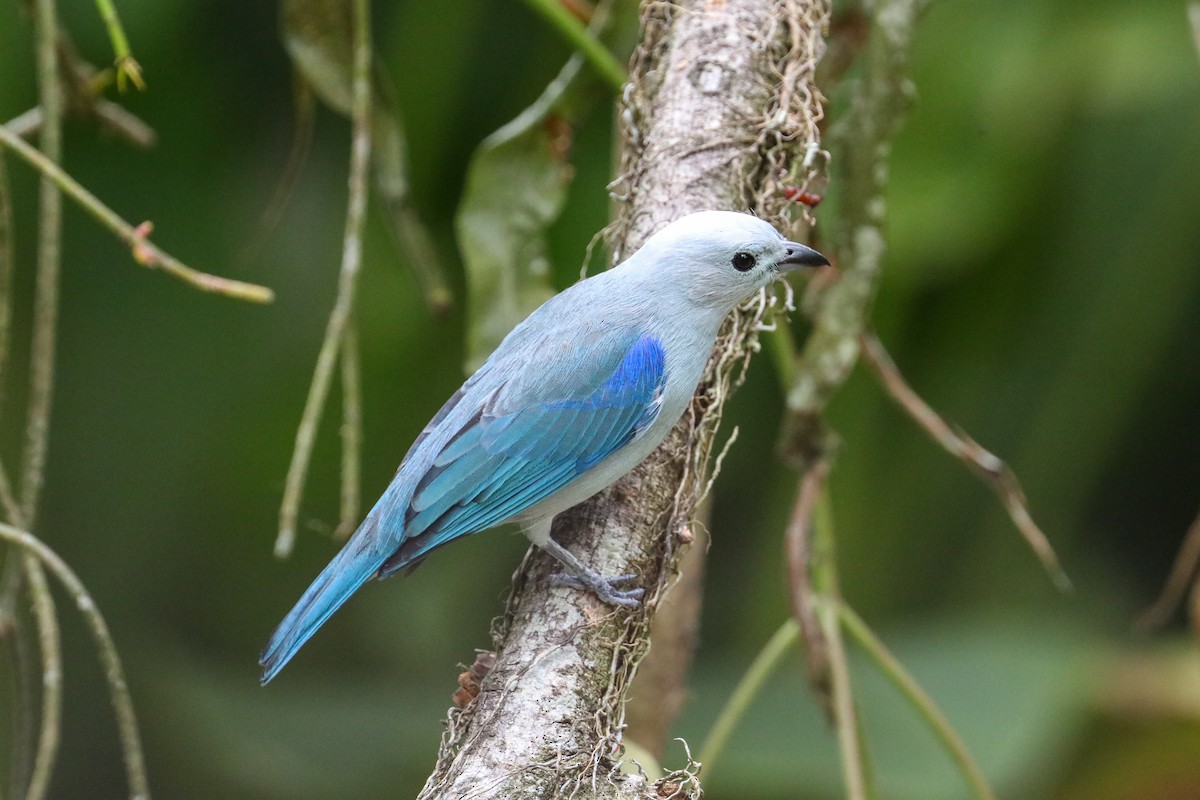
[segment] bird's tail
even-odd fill
[[[375,575],[390,553],[380,553],[370,545],[375,538],[373,529],[376,522],[372,513],[351,539],[325,568],[275,630],[260,657],[259,664],[263,668],[261,682],[264,686],[277,674],[330,616],[364,583]]]

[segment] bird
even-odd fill
[[[436,549],[460,537],[515,521],[534,544],[556,558],[565,571],[555,579],[616,606],[638,606],[644,589],[627,586],[636,576],[603,577],[550,537],[552,518],[614,483],[649,455],[663,440],[691,402],[724,318],[745,300],[789,271],[830,264],[817,250],[787,239],[766,221],[747,213],[711,210],[687,214],[661,228],[620,265],[574,284],[537,308],[504,338],[484,364],[451,396],[413,442],[388,487],[353,534],[276,628],[260,657],[261,683],[268,684],[325,622],[367,579],[388,577],[416,565]]]

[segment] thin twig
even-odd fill
[[[125,79],[130,80],[140,91],[145,89],[138,62],[132,57],[126,36],[114,6],[110,0],[95,0],[98,9],[108,31],[114,52],[114,65],[117,72],[118,90],[125,91]]]
[[[352,314],[342,339],[341,357],[343,398],[343,422],[340,430],[342,442],[341,486],[341,505],[340,520],[335,533],[335,539],[344,540],[353,532],[358,522],[361,501],[360,478],[362,427],[361,373],[356,323]]]
[[[559,0],[525,0],[527,5],[561,33],[565,39],[588,60],[614,91],[620,92],[628,79],[626,71],[604,45],[588,31],[583,22],[576,16]]]
[[[1152,605],[1140,616],[1135,624],[1139,629],[1153,629],[1163,626],[1178,607],[1189,587],[1196,580],[1200,574],[1200,514],[1198,514],[1189,527],[1172,566],[1169,576],[1160,595]]]
[[[119,104],[100,97],[88,96],[86,112],[97,121],[105,130],[135,146],[144,149],[150,149],[157,141],[157,133],[145,121]],[[41,106],[36,106],[3,124],[12,133],[27,139],[35,135],[42,125],[43,115]]]
[[[785,551],[793,614],[800,628],[810,685],[822,704],[827,716],[832,719],[833,711],[832,704],[829,647],[818,618],[816,593],[813,586],[810,568],[812,544],[811,525],[814,510],[828,473],[828,462],[819,458],[801,476],[792,514],[785,535]]]
[[[25,796],[33,766],[35,740],[39,738],[35,731],[38,713],[35,707],[34,690],[40,682],[40,669],[34,666],[34,659],[21,614],[4,617],[3,623],[3,640],[8,644],[11,651],[11,669],[8,674],[12,712],[12,738],[8,754],[8,774],[9,796],[20,799]],[[20,560],[14,549],[7,547],[14,561]]]
[[[12,213],[5,157],[0,151],[0,407],[4,398],[4,385],[7,374],[6,370],[10,346],[12,307],[13,246],[12,241]]]
[[[840,599],[834,545],[832,514],[826,490],[819,495],[814,508],[814,544],[810,563],[816,592],[825,600],[818,613],[827,646],[834,715],[848,800],[866,800],[869,796],[865,754],[860,736],[849,671],[837,610]]]
[[[296,439],[281,506],[279,529],[274,548],[277,557],[286,558],[293,548],[300,502],[318,426],[327,397],[334,365],[352,309],[355,284],[361,263],[363,229],[367,202],[367,179],[371,145],[371,96],[370,75],[371,53],[369,7],[367,0],[354,0],[354,58],[351,156],[349,179],[349,194],[338,291],[320,350]]]
[[[44,480],[54,383],[62,227],[62,198],[56,183],[43,174],[39,189],[39,224],[30,357],[30,379],[26,418],[25,445],[18,498],[12,498],[9,490],[4,497],[14,503],[5,510],[9,519],[25,528],[33,525]],[[42,659],[42,705],[37,746],[26,797],[41,799],[47,792],[57,756],[61,721],[61,691],[62,675],[61,640],[54,605],[42,568],[32,556],[25,553],[19,562],[14,558],[6,566],[0,592],[0,608],[11,609],[25,575],[33,604]],[[63,100],[57,48],[58,22],[54,0],[37,0],[35,7],[36,56],[40,107],[44,115],[39,137],[43,157],[52,165],[61,160]],[[21,572],[11,568],[19,563]]]
[[[87,623],[96,645],[109,687],[120,736],[131,800],[147,800],[150,796],[145,771],[144,758],[131,698],[119,656],[107,625],[95,602],[74,572],[57,554],[29,532],[0,522],[0,538],[23,548],[38,559],[62,584],[75,603]]]
[[[976,797],[982,800],[995,800],[995,795],[975,761],[956,731],[932,699],[862,619],[843,600],[837,603],[837,611],[843,627],[863,648],[870,658],[909,703],[935,735],[952,758]]]
[[[35,685],[41,684],[42,705],[37,747],[29,774],[29,783],[22,795],[27,799],[44,797],[47,793],[57,754],[61,727],[63,669],[61,647],[61,637],[55,606],[42,565],[34,555],[22,551],[20,560],[11,557],[5,565],[5,578],[13,578],[5,583],[6,594],[0,601],[0,637],[11,638],[17,656],[18,692],[21,696],[17,725],[24,737],[26,724],[32,717],[32,711],[24,707],[32,705],[32,690]],[[35,682],[22,652],[23,640],[20,617],[13,606],[20,588],[20,577],[26,580],[37,625],[42,664],[40,679]],[[14,496],[5,470],[0,464],[0,505],[9,521],[18,528],[24,528],[23,512]],[[25,782],[20,769],[14,769],[14,780]]]
[[[0,576],[0,630],[5,630],[7,626],[17,624],[17,613],[16,604],[24,569],[22,562],[16,558],[6,556]],[[23,521],[22,513],[6,469],[0,461],[0,504],[3,508],[7,519],[10,523],[20,525]]]
[[[864,357],[891,398],[946,451],[961,461],[993,490],[1008,513],[1012,521],[1031,547],[1058,588],[1069,592],[1071,585],[1049,540],[1031,516],[1024,493],[1014,473],[1002,460],[981,446],[965,433],[953,429],[911,388],[873,331],[867,329],[859,339]]]
[[[799,638],[800,628],[794,617],[785,620],[755,657],[721,710],[704,740],[700,753],[700,762],[704,769],[705,781],[710,780],[714,766],[728,739],[783,658]]]
[[[40,800],[47,795],[58,751],[61,726],[63,670],[60,631],[55,606],[42,565],[33,554],[23,553],[26,579],[32,601],[34,616],[37,623],[39,643],[42,657],[41,683],[42,697],[41,720],[36,753],[25,800]]]
[[[44,174],[40,182],[38,242],[30,368],[30,385],[27,406],[25,448],[19,493],[22,524],[31,529],[35,524],[37,502],[43,482],[49,430],[49,418],[52,402],[58,307],[58,293],[61,252],[61,196],[55,182]],[[54,166],[61,159],[62,97],[56,46],[58,26],[53,0],[38,0],[36,6],[37,54],[39,97],[44,116],[40,135],[41,157]]]
[[[50,160],[5,127],[0,125],[0,144],[11,150],[49,179],[130,247],[137,263],[150,268],[159,268],[201,290],[243,300],[263,303],[272,301],[274,297],[272,290],[266,287],[201,272],[185,265],[147,239],[145,233],[126,222]]]

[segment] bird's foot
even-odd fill
[[[639,605],[645,590],[641,588],[619,588],[620,584],[627,583],[637,578],[635,574],[629,574],[608,578],[601,575],[584,564],[571,553],[552,539],[548,539],[540,546],[553,556],[569,571],[565,574],[557,574],[552,577],[555,584],[568,586],[593,593],[602,601],[611,605],[627,607],[635,607]]]
[[[631,582],[637,578],[637,574],[629,574],[606,578],[594,573],[585,578],[573,574],[559,573],[552,576],[554,584],[591,592],[604,602],[614,606],[637,607],[645,591],[642,587],[624,589],[618,588],[619,584]]]

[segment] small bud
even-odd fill
[[[132,248],[132,253],[135,260],[140,264],[144,266],[153,266],[158,263],[158,259],[153,249],[146,244],[142,243],[135,243]],[[134,231],[143,240],[150,236],[154,229],[153,223],[147,220],[135,227]]]

